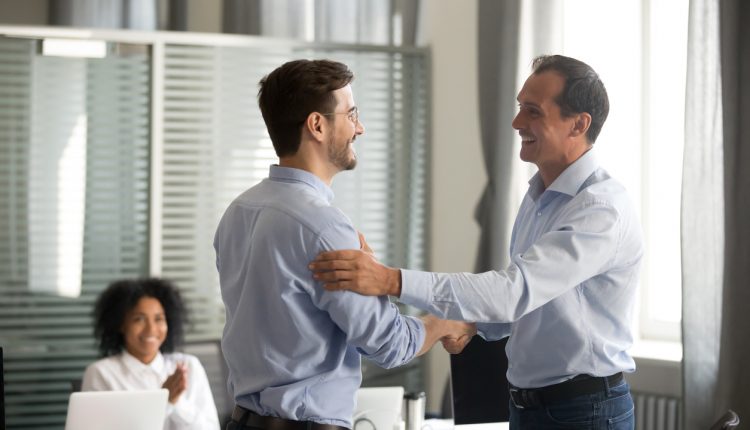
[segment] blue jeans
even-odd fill
[[[577,397],[548,404],[538,408],[518,409],[510,402],[510,430],[533,429],[586,429],[597,430],[602,429],[625,430],[633,430],[635,421],[633,401],[630,392],[629,385],[624,381],[601,392]]]

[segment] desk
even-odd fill
[[[505,430],[509,429],[509,423],[505,422],[474,424],[467,424],[455,426],[452,419],[429,419],[424,422],[423,430],[498,430]]]

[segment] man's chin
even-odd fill
[[[357,159],[355,158],[354,158],[350,160],[350,161],[345,167],[343,170],[352,170],[356,167],[357,163]]]
[[[525,162],[533,162],[534,158],[533,156],[534,154],[530,151],[524,151],[524,148],[522,148],[519,155],[520,159]]]

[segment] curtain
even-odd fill
[[[309,41],[360,44],[414,46],[417,32],[419,0],[224,0],[224,31],[228,33],[255,34],[274,37],[299,39]]]
[[[521,1],[510,1],[480,0],[478,4],[478,72],[481,142],[488,181],[475,212],[475,218],[481,229],[480,240],[475,270],[479,272],[504,269],[509,261],[510,228],[516,207],[512,207],[512,199],[508,198],[512,190],[516,133],[510,124],[515,116],[521,7]],[[507,358],[505,351],[507,340],[488,342],[476,336],[461,354],[451,356],[452,385],[454,400],[454,416],[456,424],[508,421]]]
[[[57,0],[49,2],[50,8],[50,25],[98,28],[122,28],[144,30],[157,30],[157,15],[158,9],[157,0]]]
[[[750,419],[750,397],[747,392],[750,376],[746,367],[750,354],[747,339],[750,320],[746,307],[750,300],[750,223],[750,203],[747,198],[750,176],[742,166],[750,162],[750,86],[740,78],[750,75],[750,32],[743,25],[750,17],[750,6],[746,2],[731,0],[692,0],[690,5],[686,118],[682,208],[683,323],[683,379],[684,429],[706,429],[728,409],[733,409],[745,420]]]
[[[746,310],[750,300],[750,194],[750,173],[747,168],[750,163],[750,83],[746,80],[750,74],[750,30],[747,25],[750,20],[750,3],[742,0],[720,0],[720,25],[723,115],[725,224],[725,272],[724,283],[718,394],[716,399],[720,412],[727,408],[733,409],[746,421],[750,422],[750,371],[747,366],[750,361],[750,344],[748,334],[750,327],[750,313]]]

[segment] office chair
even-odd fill
[[[71,393],[76,392],[80,392],[82,389],[82,380],[81,378],[77,378],[70,381],[71,387]]]
[[[717,422],[713,424],[710,430],[719,430],[734,429],[740,424],[740,420],[737,414],[733,410],[728,410]]]

